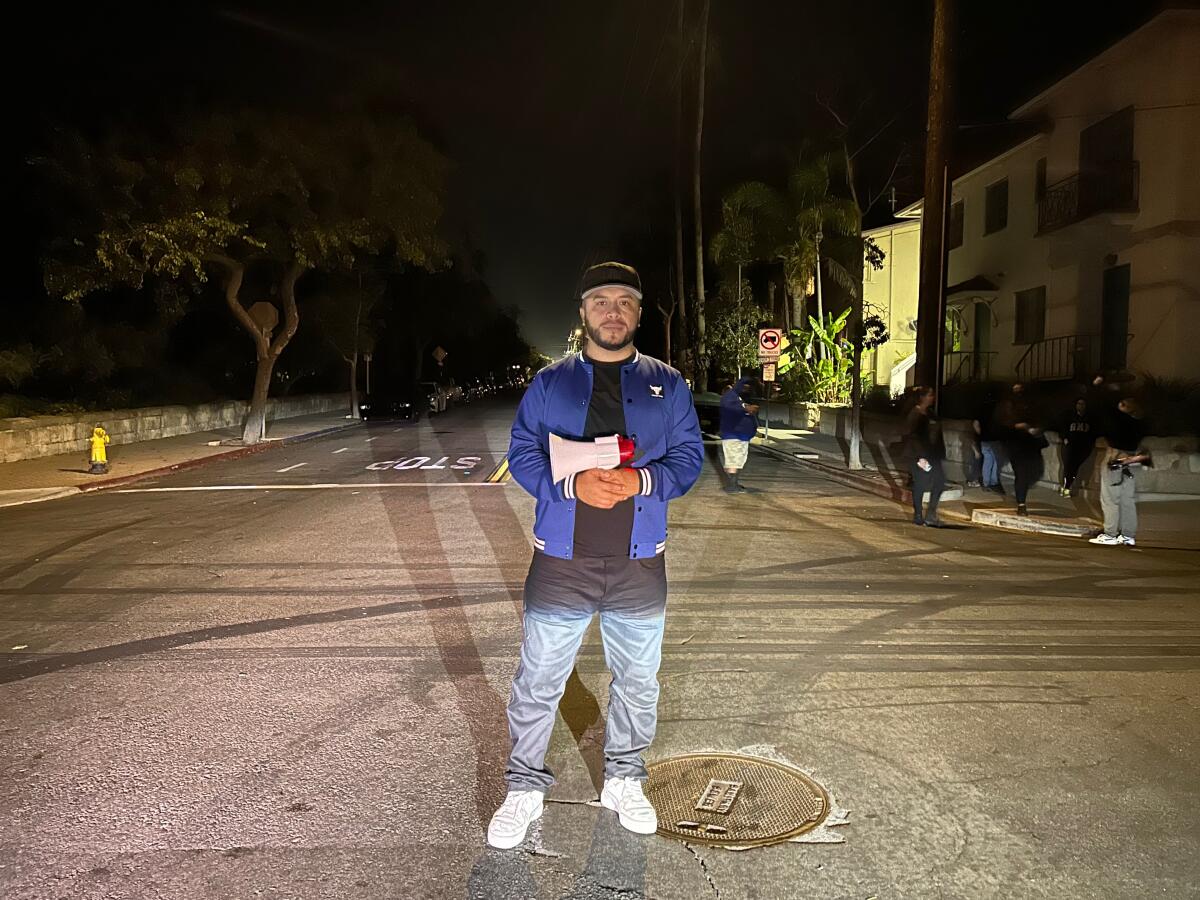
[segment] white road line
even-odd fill
[[[375,437],[370,437],[372,438],[367,438],[365,442],[369,442],[368,443],[373,441],[377,438]]]
[[[349,449],[346,447],[344,447],[332,452],[336,455],[347,451]]]
[[[291,471],[307,465],[305,462],[301,462],[288,467],[283,468],[276,470],[278,474],[279,473],[283,473]]]
[[[413,488],[425,489],[436,488],[503,488],[508,485],[501,483],[473,482],[420,483],[406,483],[376,484],[331,483],[299,484],[223,485],[118,489],[110,492],[125,494],[148,493],[247,491],[351,489],[357,491],[372,489]]]

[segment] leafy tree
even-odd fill
[[[358,390],[358,365],[362,356],[373,352],[381,321],[382,307],[386,299],[385,283],[373,278],[364,279],[361,273],[355,280],[339,279],[313,299],[313,316],[325,342],[348,367],[352,418],[361,419]]]
[[[254,343],[257,371],[242,440],[253,444],[263,439],[266,406],[274,365],[300,325],[295,285],[311,270],[348,270],[361,255],[385,253],[406,264],[428,268],[440,265],[445,250],[438,234],[447,162],[406,120],[348,112],[320,118],[245,110],[182,117],[157,134],[141,128],[114,128],[95,140],[65,134],[51,157],[39,161],[62,194],[60,237],[49,249],[43,276],[50,295],[74,300],[124,284],[140,287],[151,274],[201,285],[214,273],[220,278],[227,309]],[[255,322],[242,295],[264,279],[273,286],[272,304],[282,304],[283,326],[272,333]]]
[[[743,280],[737,288],[724,281],[712,307],[709,323],[709,348],[713,361],[720,371],[734,372],[740,377],[743,369],[756,367],[758,361],[757,330],[764,317],[764,311],[753,300],[749,284]]]

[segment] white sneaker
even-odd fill
[[[529,826],[542,815],[544,806],[544,793],[536,790],[510,790],[501,806],[492,817],[488,828],[487,841],[490,846],[500,849],[511,849],[517,847],[525,838]]]
[[[1122,544],[1126,546],[1136,546],[1136,542],[1134,538],[1122,535],[1118,535],[1118,541]]]
[[[1103,532],[1089,540],[1089,543],[1110,546],[1120,545],[1124,542],[1122,538],[1111,536]]]
[[[657,816],[653,806],[643,793],[642,781],[630,778],[614,778],[606,779],[601,796],[601,803],[605,808],[617,812],[620,824],[629,831],[640,834],[653,834],[657,829]]]

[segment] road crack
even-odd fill
[[[716,900],[720,900],[721,896],[720,890],[713,879],[708,870],[706,860],[694,849],[690,843],[682,842],[684,847],[689,851],[699,864],[703,874],[713,893]]]

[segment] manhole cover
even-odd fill
[[[830,812],[827,791],[798,769],[768,759],[725,753],[697,753],[668,758],[648,765],[649,778],[645,789],[659,816],[659,834],[690,842],[747,847],[780,843],[817,827]]]

